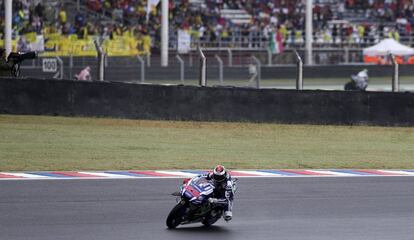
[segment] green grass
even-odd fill
[[[147,169],[203,169],[210,168],[217,163],[221,163],[230,168],[247,169],[257,169],[342,168],[379,168],[414,169],[414,128],[396,128],[351,126],[322,126],[238,123],[213,123],[127,120],[90,118],[75,118],[32,116],[20,116],[0,115],[0,171],[47,170],[114,170]]]

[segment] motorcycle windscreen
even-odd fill
[[[187,198],[194,204],[200,204],[205,200],[207,196],[211,195],[213,193],[214,187],[209,181],[204,178],[196,178],[192,180],[183,188],[182,192],[182,196],[186,197]]]

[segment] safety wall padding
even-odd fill
[[[256,122],[310,124],[359,125],[404,126],[414,126],[414,93],[370,92],[357,92],[309,90],[300,91],[292,90],[258,89],[218,87],[169,86],[107,82],[85,82],[65,80],[17,79],[0,78],[0,114],[19,114],[69,116],[85,116],[142,119],[167,120],[202,121]]]

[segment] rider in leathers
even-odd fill
[[[214,197],[218,199],[218,201],[226,201],[227,205],[224,212],[223,216],[225,221],[230,221],[232,218],[232,209],[234,192],[233,191],[233,182],[230,174],[226,170],[223,166],[219,165],[214,168],[213,172],[204,175],[202,176],[213,183],[215,187],[214,192]]]

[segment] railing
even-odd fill
[[[242,87],[266,88],[270,87],[302,90],[305,82],[305,89],[322,89],[341,90],[343,85],[336,80],[330,83],[331,78],[349,78],[350,72],[359,71],[364,68],[372,69],[373,79],[379,78],[388,79],[382,83],[373,81],[371,90],[384,89],[383,91],[414,91],[414,82],[408,79],[409,73],[406,69],[400,70],[396,61],[393,66],[373,66],[367,67],[359,64],[350,66],[335,66],[334,71],[322,66],[315,66],[303,69],[299,54],[291,53],[292,57],[297,61],[296,72],[294,65],[269,67],[263,65],[263,58],[259,58],[257,54],[251,54],[249,58],[249,65],[228,67],[224,63],[223,55],[208,54],[204,53],[204,57],[200,63],[195,63],[193,67],[189,66],[188,59],[183,55],[179,55],[182,62],[181,69],[178,58],[171,58],[171,67],[162,69],[156,62],[149,67],[144,69],[145,63],[143,58],[126,58],[108,57],[108,64],[105,68],[105,81],[116,81],[136,83],[159,84],[181,84],[207,86],[207,81],[211,87],[216,80],[219,85]],[[92,81],[99,81],[98,71],[100,64],[96,57],[89,57],[85,59],[81,57],[63,57],[58,62],[58,67],[56,72],[44,71],[44,57],[29,61],[25,61],[22,67],[22,77],[50,78],[67,79],[88,66],[92,69]],[[311,70],[312,79],[304,77],[302,73]],[[315,78],[326,79],[326,82],[315,84]],[[404,77],[400,90],[399,72]],[[131,62],[132,66],[123,63],[126,61]],[[185,84],[183,80],[184,71],[186,75]],[[204,65],[206,58],[209,66]],[[205,71],[209,72],[207,80]],[[296,77],[296,86],[293,85]],[[267,80],[261,82],[261,78]],[[262,75],[261,69],[265,70]],[[391,69],[394,69],[391,76]],[[154,60],[159,57],[154,56]],[[320,72],[315,72],[318,68]]]
[[[239,32],[235,31],[232,36],[224,38],[217,36],[212,36],[211,34],[207,34],[201,39],[193,38],[191,47],[196,48],[198,45],[204,49],[215,48],[230,48],[235,49],[239,48],[258,49],[264,50],[268,49],[269,43],[268,36],[266,36],[261,32],[244,35]],[[382,36],[380,33],[372,37],[358,37],[348,36],[344,37],[340,36],[333,37],[329,40],[325,40],[314,35],[313,47],[324,47],[336,48],[340,47],[359,48],[363,48],[372,46],[388,36]],[[304,36],[298,39],[293,38],[288,32],[288,38],[283,41],[285,48],[304,48],[305,46]],[[399,42],[408,46],[414,46],[414,36],[399,36]],[[176,36],[170,36],[170,49],[177,49],[177,40]]]

